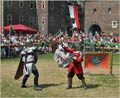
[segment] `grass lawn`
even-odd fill
[[[114,53],[113,56],[113,65],[120,66],[120,53],[118,54],[119,53]]]
[[[119,80],[120,80],[117,76],[101,75],[91,74],[85,73],[84,75],[89,88],[86,90],[83,89],[78,87],[82,84],[81,83],[77,78],[76,75],[73,79],[73,89],[68,90],[64,89],[67,87],[67,68],[61,68],[57,66],[53,59],[53,54],[46,54],[44,55],[39,55],[39,58],[37,64],[36,63],[39,73],[39,83],[42,88],[44,88],[40,91],[37,91],[33,89],[33,75],[30,76],[27,82],[27,88],[24,89],[19,86],[21,86],[22,78],[24,77],[22,77],[18,80],[14,80],[14,76],[19,63],[19,58],[5,59],[1,60],[1,98],[7,98],[12,97],[10,98],[17,97],[22,97],[20,98],[26,97],[30,98],[30,97],[34,98],[35,97],[40,97],[38,98],[45,97],[49,97],[47,98],[54,97],[62,97],[62,98],[66,97],[70,97],[77,98],[75,97],[86,98],[119,98]],[[113,56],[115,61],[114,62],[114,63],[118,63],[119,61],[118,56],[119,56],[118,54],[114,54]]]

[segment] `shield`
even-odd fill
[[[38,58],[37,53],[34,53],[35,65],[37,62]]]
[[[22,61],[22,57],[20,61],[20,62],[15,75],[14,79],[16,80],[20,78],[23,74],[23,67],[24,63]]]
[[[54,56],[54,61],[57,62],[59,67],[67,68],[72,58],[70,55],[70,53],[66,53],[63,51],[58,50],[60,49],[56,49]]]
[[[65,58],[62,63],[61,65],[63,68],[67,68],[68,67],[70,62],[71,62],[72,58],[70,55],[69,57]]]
[[[93,65],[98,66],[102,63],[102,58],[103,60],[102,56],[92,56],[91,59]]]

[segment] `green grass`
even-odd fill
[[[114,53],[113,56],[113,65],[120,66],[120,53]]]
[[[112,56],[113,60],[112,58],[113,64],[113,66],[120,66],[120,53],[113,53],[113,58]],[[42,54],[44,55],[39,55],[39,58],[42,59],[53,59],[53,55],[55,54],[50,53],[52,54],[44,54],[46,55]]]
[[[44,54],[38,55],[39,59],[53,59],[53,55],[55,54],[52,53],[48,53],[50,54]]]
[[[120,53],[113,53],[113,57],[112,62],[113,62],[113,66],[120,66]],[[49,59],[53,60],[53,55],[55,54],[51,53],[49,54],[38,54],[39,59]],[[15,58],[11,58],[7,59],[2,59],[1,62],[5,62],[4,61],[6,62],[9,61],[14,61],[14,62],[19,60],[19,57]]]
[[[19,63],[19,58],[17,58],[5,59],[1,60],[1,98],[7,98],[12,97],[10,98],[17,97],[22,97],[20,98],[26,97],[31,98],[29,97],[35,98],[48,97],[46,98],[55,97],[63,97],[61,98],[67,97],[67,98],[71,97],[76,98],[76,97],[85,98],[119,98],[119,80],[118,76],[101,75],[91,74],[85,73],[84,75],[89,88],[90,89],[84,90],[83,88],[79,88],[79,87],[81,84],[81,82],[77,79],[76,75],[73,79],[73,89],[69,90],[67,90],[65,89],[67,85],[67,68],[59,68],[55,62],[53,60],[53,55],[55,54],[47,54],[43,55],[39,55],[39,58],[37,64],[36,64],[40,75],[39,80],[39,82],[40,86],[44,89],[41,91],[37,91],[33,89],[33,75],[30,76],[27,82],[27,84],[28,88],[24,89],[20,88],[23,76],[18,80],[14,80],[14,76]],[[113,57],[115,57],[116,62],[120,61],[117,59],[119,55],[118,54],[114,54]]]
[[[113,58],[112,56],[113,60],[112,58],[113,62],[113,66],[120,66],[120,60],[119,62],[120,58],[120,53],[113,53]],[[49,54],[45,54],[39,55],[39,58],[42,59],[53,59],[53,55],[55,55],[51,53]]]

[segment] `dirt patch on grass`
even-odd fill
[[[84,71],[84,73],[95,74],[110,74],[110,72],[111,74],[110,69],[87,69],[83,67]],[[120,66],[113,66],[112,69],[112,75],[116,75],[116,76],[120,75]]]
[[[18,67],[18,63],[19,61],[14,62],[8,61],[10,62],[3,62],[1,65],[1,77],[2,75],[1,82],[1,90],[2,98],[15,97],[41,97],[46,97],[50,98],[51,97],[55,97],[60,98],[60,97],[64,98],[66,97],[70,97],[77,98],[75,97],[86,98],[118,98],[119,96],[119,84],[118,77],[115,77],[103,75],[92,75],[86,72],[85,71],[85,76],[84,74],[87,83],[89,87],[89,89],[85,90],[82,88],[80,88],[81,82],[76,76],[73,79],[73,88],[69,90],[64,89],[68,86],[67,79],[67,68],[62,68],[58,67],[56,63],[51,59],[47,60],[42,59],[39,59],[37,63],[37,67],[39,72],[39,85],[44,89],[40,91],[35,91],[33,88],[34,83],[33,80],[34,76],[32,74],[30,77],[27,82],[27,84],[28,88],[24,89],[20,88],[23,76],[18,80],[14,80],[14,76],[17,68]],[[116,70],[114,67],[114,72],[118,69],[116,66]]]

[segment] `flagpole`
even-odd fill
[[[8,57],[10,57],[10,53],[11,47],[9,46],[11,46],[10,42],[11,34],[12,34],[16,33],[14,29],[13,29],[11,24],[10,23],[9,34],[9,39],[8,52]]]

